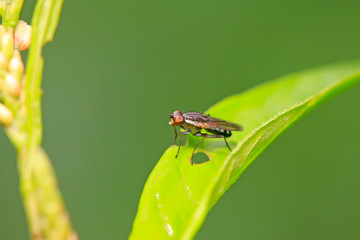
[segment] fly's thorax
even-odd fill
[[[181,126],[180,124],[180,127],[192,133],[197,133],[201,131],[201,128],[194,125],[190,124],[185,121]]]

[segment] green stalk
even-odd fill
[[[7,133],[18,152],[18,165],[22,196],[30,230],[31,238],[39,240],[45,239],[58,240],[63,239],[70,240],[78,238],[72,227],[68,213],[59,190],[54,170],[47,155],[41,146],[42,136],[41,95],[41,84],[43,67],[44,61],[42,55],[42,48],[47,42],[52,40],[59,20],[63,0],[38,0],[34,12],[32,22],[32,37],[26,67],[26,80],[23,91],[25,91],[25,103],[15,100],[16,104],[23,104],[27,110],[24,116],[18,113],[20,108],[16,107],[12,108],[15,118],[14,123],[10,126],[4,127]],[[0,14],[2,18],[2,23],[5,27],[7,32],[14,33],[14,29],[19,19],[23,4],[23,0],[0,0]],[[9,102],[5,98],[5,102],[10,106]],[[14,49],[10,49],[12,54]]]
[[[21,191],[28,220],[31,237],[32,239],[41,240],[46,239],[57,240],[73,240],[77,239],[77,235],[73,230],[65,205],[58,187],[55,174],[48,157],[40,146],[31,152],[26,149],[22,149],[19,154],[19,167]],[[32,158],[30,162],[30,157]]]
[[[41,85],[43,65],[42,48],[48,40],[52,39],[56,29],[63,1],[61,0],[39,0],[36,5],[31,26],[33,30],[32,41],[27,61],[25,90],[26,94],[25,102],[27,111],[27,117],[26,130],[28,134],[28,138],[27,145],[20,150],[19,159],[21,186],[22,194],[32,236],[35,239],[77,239],[77,235],[73,231],[69,217],[58,187],[54,171],[46,154],[41,147],[42,135],[41,94]]]

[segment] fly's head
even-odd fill
[[[169,114],[171,121],[170,119],[169,125],[175,126],[183,124],[185,120],[184,121],[184,117],[183,114],[179,111],[177,110],[175,111],[171,114]]]

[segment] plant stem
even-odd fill
[[[32,160],[29,159],[30,155],[28,150],[25,148],[19,152],[19,167],[21,190],[23,197],[24,205],[28,220],[32,239],[40,240],[45,239],[49,239],[53,240],[62,239],[73,240],[77,239],[77,234],[73,231],[69,217],[57,185],[55,174],[48,157],[41,147],[32,152]]]
[[[25,88],[26,94],[25,102],[27,111],[27,120],[26,127],[28,135],[27,147],[20,149],[19,161],[22,192],[32,235],[34,239],[77,239],[77,235],[73,231],[70,220],[58,188],[54,171],[46,154],[41,147],[42,133],[41,102],[41,85],[43,65],[42,48],[48,40],[52,39],[54,33],[58,22],[63,0],[39,0],[36,5],[31,26],[33,30],[32,43],[29,52],[27,63]]]
[[[32,22],[32,35],[30,48],[27,61],[26,76],[26,81],[14,78],[7,63],[2,65],[3,77],[9,75],[10,79],[21,82],[22,87],[20,96],[13,92],[9,96],[9,90],[3,90],[2,108],[8,111],[12,111],[13,115],[9,115],[9,119],[14,115],[14,120],[4,127],[9,138],[18,152],[18,163],[21,191],[32,239],[41,240],[49,239],[54,240],[74,240],[78,238],[71,225],[70,219],[57,184],[55,173],[47,155],[41,146],[42,136],[41,95],[41,85],[43,66],[42,48],[47,42],[52,40],[59,20],[63,0],[38,0],[34,12]],[[22,65],[20,53],[14,49],[14,29],[17,25],[23,4],[23,0],[0,0],[0,14],[2,18],[4,27],[0,28],[3,39],[1,49],[2,54],[11,60],[18,56]]]

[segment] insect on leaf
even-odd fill
[[[353,62],[314,69],[289,75],[254,88],[243,93],[226,98],[208,110],[211,116],[218,117],[244,126],[244,132],[234,133],[232,137],[228,138],[229,143],[234,147],[231,153],[221,139],[217,140],[208,140],[198,146],[198,151],[206,153],[210,158],[209,162],[191,165],[189,161],[193,148],[199,139],[190,136],[187,145],[182,148],[177,159],[173,158],[177,151],[177,146],[169,147],[165,152],[151,173],[146,183],[141,197],[137,214],[130,237],[130,239],[192,239],[203,223],[208,212],[225,192],[264,149],[281,133],[301,117],[325,100],[342,91],[360,82],[360,62]]]

